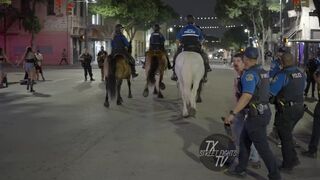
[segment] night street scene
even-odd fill
[[[320,180],[319,142],[320,138],[320,0],[98,0],[0,0],[0,180],[234,180],[238,179],[253,180]]]

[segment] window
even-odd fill
[[[85,3],[84,2],[80,2],[80,16],[83,17],[84,15],[84,9]]]
[[[30,12],[31,11],[29,1],[21,0],[20,3],[21,8],[21,12],[22,14],[26,14]]]
[[[74,14],[76,17],[77,13],[78,7],[77,9],[78,5],[78,4],[76,0],[74,0],[73,16]]]
[[[54,0],[48,0],[47,3],[47,14],[48,16],[53,15],[55,15],[54,8]]]

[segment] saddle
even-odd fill
[[[182,47],[182,51],[189,51],[199,53],[201,53],[201,47],[200,47],[196,45],[183,45]]]

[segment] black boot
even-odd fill
[[[34,83],[32,82],[34,81],[31,81],[30,88],[30,92],[35,92],[33,88]]]
[[[166,56],[167,60],[167,66],[169,70],[173,68],[171,65],[169,58]]]
[[[171,77],[171,80],[176,81],[179,79],[177,77],[175,71],[173,71],[173,73]]]

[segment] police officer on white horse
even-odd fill
[[[207,72],[211,71],[208,61],[206,61],[207,57],[206,53],[203,53],[205,52],[201,50],[201,44],[204,39],[204,36],[201,30],[194,23],[194,18],[192,15],[188,15],[187,18],[187,25],[183,27],[177,35],[176,40],[177,38],[177,43],[178,49],[174,57],[173,62],[173,66],[174,68],[177,55],[183,51],[192,51],[200,53],[204,62],[205,68],[205,72],[204,79],[202,80],[206,81]],[[177,79],[176,73],[175,72],[173,67],[173,73],[171,79],[176,81]]]

